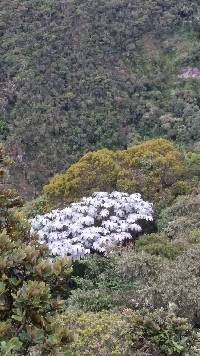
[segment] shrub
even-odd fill
[[[164,230],[166,234],[170,239],[186,241],[188,240],[191,234],[194,229],[200,229],[200,222],[197,218],[198,218],[198,214],[197,213],[195,218],[195,214],[194,213],[194,218],[190,218],[186,216],[176,218],[168,223],[167,227]]]
[[[11,355],[13,352],[21,350],[22,354],[26,352],[27,348],[31,345],[44,343],[47,336],[45,332],[45,325],[47,316],[54,313],[62,308],[63,300],[69,295],[69,282],[71,271],[70,262],[66,259],[55,259],[52,263],[49,259],[49,252],[47,248],[39,244],[36,238],[30,236],[30,226],[21,213],[15,210],[15,205],[20,205],[21,200],[13,190],[9,189],[5,189],[3,183],[0,188],[0,209],[1,213],[0,232],[0,352],[4,355]],[[0,160],[3,166],[1,171],[3,180],[5,175],[4,153],[2,148],[0,152],[2,156]]]
[[[158,218],[157,223],[159,230],[163,230],[166,235],[172,240],[174,240],[175,244],[180,246],[181,243],[184,248],[189,248],[191,244],[199,243],[200,223],[199,217],[200,215],[200,194],[193,195],[189,195],[183,196],[178,197],[171,206],[163,210]]]
[[[46,206],[46,201],[45,201],[43,196],[40,196],[35,199],[34,200],[25,202],[25,203],[21,209],[22,212],[25,216],[28,219],[32,218],[39,214],[43,214],[44,211]]]
[[[186,195],[178,197],[173,203],[173,204],[165,209],[163,209],[158,219],[157,223],[159,230],[163,229],[167,229],[170,223],[179,219],[185,219],[187,224],[187,220],[189,221],[193,221],[193,224],[198,226],[199,219],[200,213],[200,196],[199,194],[195,194],[193,195]],[[185,225],[184,228],[185,230]]]
[[[154,308],[161,307],[167,309],[170,304],[174,304],[177,314],[182,317],[187,317],[196,327],[200,327],[200,316],[199,312],[200,308],[200,302],[199,298],[200,290],[199,259],[200,259],[200,246],[196,244],[196,246],[186,251],[181,255],[177,257],[175,261],[169,263],[163,262],[163,265],[160,269],[159,273],[156,274],[156,278],[150,278],[147,282],[144,277],[140,287],[136,292],[137,296],[135,296],[136,301],[141,304],[146,303]]]
[[[133,290],[137,287],[137,281],[130,279],[126,276],[123,275],[119,269],[120,253],[120,248],[114,252],[110,252],[109,256],[105,257],[97,255],[90,255],[78,261],[73,264],[73,273],[72,278],[74,282],[74,289],[71,293],[69,298],[67,301],[68,310],[100,311],[105,309],[107,310],[112,309],[116,310],[122,307],[129,307],[133,306],[132,299]]]
[[[69,311],[77,311],[89,312],[87,311],[94,312],[99,312],[105,310],[115,309],[120,306],[127,305],[125,294],[125,290],[123,291],[123,295],[118,291],[113,290],[109,288],[99,286],[99,289],[87,289],[87,284],[81,289],[77,289],[72,292],[67,302],[68,307]],[[130,293],[129,296],[130,298]]]
[[[94,193],[92,197],[84,198],[78,203],[74,203],[62,210],[55,210],[43,216],[36,216],[31,222],[33,232],[37,232],[41,243],[47,244],[53,255],[70,256],[75,259],[94,251],[105,253],[108,248],[115,244],[119,244],[127,240],[137,237],[142,230],[152,231],[154,227],[153,222],[153,213],[152,204],[142,200],[140,194],[130,194],[117,192],[113,192],[109,194],[105,192]]]
[[[68,312],[61,315],[55,319],[51,319],[50,329],[56,337],[58,341],[57,352],[67,352],[74,355],[95,355],[99,356],[108,355],[118,356],[123,355],[182,355],[191,354],[199,351],[198,346],[199,337],[192,329],[186,319],[177,318],[174,314],[167,313],[162,310],[156,310],[152,312],[145,310],[138,312],[134,312],[130,309],[126,309],[121,313],[112,313],[104,311],[99,313],[84,313],[80,312],[72,313]],[[73,339],[67,344],[64,337],[65,331],[70,329],[73,334]]]
[[[44,195],[47,202],[47,208],[63,206],[64,204],[79,200],[81,197],[90,195],[95,191],[105,191],[110,192],[116,190],[122,191],[130,193],[137,191],[143,195],[147,199],[157,201],[164,191],[173,185],[184,170],[184,162],[180,152],[168,141],[161,138],[156,140],[150,140],[138,145],[132,147],[124,151],[110,151],[105,149],[95,152],[88,153],[84,156],[76,163],[71,166],[64,174],[55,176],[44,188]]]
[[[155,255],[163,257],[170,259],[174,259],[180,254],[184,251],[184,247],[180,244],[171,242],[166,235],[150,234],[152,235],[143,236],[138,240],[136,241],[135,246],[137,251],[144,251],[152,255]]]
[[[195,228],[197,229],[193,229],[189,232],[188,239],[189,242],[195,244],[199,244],[200,242],[200,228]]]

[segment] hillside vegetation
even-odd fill
[[[1,96],[0,136],[5,142],[14,161],[12,180],[24,195],[33,195],[49,177],[66,168],[87,152],[102,148],[113,149],[125,149],[127,145],[139,142],[143,139],[161,136],[172,139],[180,145],[192,146],[199,139],[200,131],[199,124],[200,120],[199,83],[198,79],[182,79],[179,75],[184,67],[196,67],[199,63],[199,1],[177,0],[158,1],[154,0],[133,1],[125,0],[78,1],[52,0],[2,0],[0,5],[1,25],[1,45],[0,74]]]
[[[114,151],[105,150],[88,154],[67,170],[65,174],[54,178],[45,188],[42,196],[21,208],[22,202],[17,193],[4,185],[9,161],[2,146],[0,149],[1,174],[0,197],[0,208],[1,212],[0,227],[0,355],[39,356],[43,355],[128,356],[136,355],[155,356],[198,356],[200,352],[200,340],[199,336],[200,318],[199,288],[200,232],[199,154],[192,153],[185,157],[168,141],[161,139],[149,141],[125,151]],[[123,240],[124,232],[112,233],[107,232],[104,241],[108,247],[112,237],[118,238],[119,243],[114,247],[110,246],[106,254],[97,252],[71,262],[67,257],[52,257],[52,242],[55,246],[54,254],[70,254],[69,246],[58,249],[60,239],[56,240],[59,234],[69,239],[80,258],[80,237],[85,246],[95,242],[96,235],[92,236],[91,232],[95,233],[88,210],[99,208],[108,193],[98,193],[95,198],[84,198],[80,204],[73,204],[64,210],[57,209],[35,221],[40,230],[41,220],[45,231],[43,244],[39,243],[38,237],[29,233],[30,227],[26,217],[36,215],[38,211],[43,212],[53,207],[65,206],[70,201],[78,200],[83,195],[88,195],[100,187],[112,192],[122,171],[122,180],[127,181],[123,170],[127,171],[130,166],[131,173],[138,172],[138,182],[142,179],[144,186],[149,182],[149,197],[155,202],[154,233],[146,226],[146,234],[134,234],[124,246],[119,242]],[[137,214],[131,214],[125,223],[131,222],[130,217],[136,222],[140,215],[140,222],[146,206],[151,212],[151,204],[143,202],[137,194],[130,196],[135,201],[131,207],[126,202],[129,194],[113,192],[109,196],[116,197],[115,212],[118,217],[138,205]],[[82,233],[74,239],[66,231],[72,227],[66,221],[66,213],[70,214],[76,210],[73,228],[77,227],[90,219],[89,231],[82,225]],[[91,186],[84,187],[84,177],[92,171],[94,175]],[[117,172],[110,181],[113,185],[106,185],[108,172]],[[82,213],[82,220],[77,223],[77,207]],[[143,185],[127,185],[130,192]],[[74,175],[79,178],[83,177],[83,185],[74,179]],[[121,208],[120,200],[123,196],[125,200]],[[115,161],[117,169],[110,170]],[[85,216],[86,201],[89,205]],[[55,231],[48,225],[55,224]],[[98,213],[95,221],[98,229]],[[56,213],[57,222],[52,219]],[[141,227],[134,223],[134,229]],[[148,194],[148,189],[144,190],[144,194]],[[113,216],[113,205],[110,212]]]
[[[87,153],[77,162],[69,167],[63,174],[57,175],[51,179],[49,183],[44,186],[42,195],[29,204],[31,216],[38,212],[47,211],[52,208],[62,207],[72,202],[80,200],[84,196],[90,196],[93,192],[100,191],[104,191],[111,192],[116,190],[123,192],[132,193],[136,192],[141,193],[144,198],[154,203],[156,207],[160,209],[168,204],[179,195],[188,193],[192,191],[198,183],[200,175],[199,166],[199,153],[191,152],[187,154],[179,150],[170,142],[164,139],[156,139],[146,141],[141,144],[135,145],[126,150],[120,151],[115,151],[104,149]]]
[[[0,255],[0,356],[200,356],[200,66],[200,0],[0,0],[0,141]]]

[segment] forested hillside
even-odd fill
[[[65,169],[80,158],[86,152],[101,148],[116,149],[123,149],[132,144],[140,142],[145,138],[160,137],[170,138],[179,145],[191,148],[200,137],[199,62],[200,45],[199,36],[199,1],[177,0],[108,0],[1,0],[0,7],[1,24],[0,93],[1,114],[0,119],[0,134],[14,162],[12,181],[25,196],[32,196],[48,178]]]
[[[0,0],[0,252],[0,356],[200,356],[200,0]]]

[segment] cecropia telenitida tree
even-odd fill
[[[110,193],[104,192],[96,192],[91,197],[83,198],[80,202],[72,204],[61,210],[53,210],[45,215],[39,215],[31,220],[31,233],[37,233],[41,243],[47,244],[52,255],[53,256],[59,255],[62,256],[66,255],[76,259],[93,251],[105,253],[107,248],[115,244],[119,244],[126,240],[133,239],[141,233],[143,224],[149,222],[153,222],[153,208],[151,203],[143,201],[140,194],[130,194],[119,192],[114,192]]]

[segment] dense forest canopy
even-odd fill
[[[192,146],[199,138],[200,108],[198,75],[185,79],[180,75],[185,68],[196,68],[199,64],[199,1],[177,0],[133,0],[70,1],[60,0],[2,0],[0,5],[1,25],[1,45],[0,72],[1,97],[0,136],[5,142],[15,163],[12,181],[25,196],[33,195],[49,177],[66,168],[87,152],[102,148],[123,149],[146,138],[162,136],[174,140],[180,145]]]

